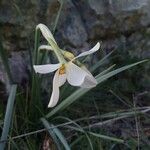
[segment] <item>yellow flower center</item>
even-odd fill
[[[61,75],[66,73],[65,66],[63,63],[62,65],[59,69],[59,74]]]

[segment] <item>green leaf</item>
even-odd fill
[[[5,146],[9,131],[10,125],[12,120],[12,116],[14,105],[15,97],[16,95],[17,85],[12,85],[8,100],[7,105],[5,117],[4,122],[2,133],[1,137],[1,141],[5,141],[1,143],[0,144],[0,150],[4,150]]]
[[[50,124],[49,123],[45,118],[41,118],[41,120],[43,124],[48,131],[51,137],[52,137],[56,144],[58,149],[61,149],[61,146],[58,140],[58,138],[63,145],[66,150],[70,150],[69,144],[68,143],[63,135],[58,128],[57,129],[54,125]]]
[[[54,132],[51,128],[51,126],[50,126],[48,121],[46,119],[42,118],[41,119],[41,120],[44,126],[47,130],[50,136],[51,136],[55,143],[58,149],[59,150],[61,150],[61,146],[59,141],[56,136]]]
[[[123,71],[135,66],[142,63],[147,61],[148,60],[144,60],[136,63],[133,63],[133,64],[122,67],[112,71],[102,76],[97,75],[96,77],[98,84],[113,76]]]
[[[115,67],[116,65],[115,64],[111,66],[106,69],[97,75],[100,76],[98,77],[102,76],[107,73]]]
[[[89,131],[91,132],[87,131],[86,133],[93,136],[103,139],[112,141],[120,143],[124,143],[124,140],[113,137],[108,136],[104,135],[103,135],[96,133]],[[77,131],[82,132],[84,131],[80,129],[72,126],[66,126],[69,128],[76,130]]]
[[[35,31],[35,38],[34,49],[34,53],[33,62],[35,66],[38,62],[38,55],[39,51],[38,53],[39,42],[40,32],[37,28]]]
[[[51,124],[51,127],[53,127],[53,130],[54,132],[57,136],[61,142],[64,146],[66,150],[70,150],[70,147],[67,141],[61,132],[58,128]]]
[[[59,111],[62,111],[63,110],[74,102],[86,93],[92,89],[83,89],[81,88],[79,89],[74,92],[69,96],[65,99],[50,112],[46,115],[46,118],[48,118],[54,115]],[[97,75],[96,77],[98,84],[99,84],[109,78],[123,71],[133,67],[137,65],[147,61],[148,60],[144,60],[136,63],[134,63],[130,65],[125,66],[110,72],[104,75]]]
[[[124,143],[124,140],[113,137],[108,136],[99,134],[97,134],[99,133],[89,132],[87,133],[93,136],[97,136],[95,137],[101,138],[107,140],[109,140],[120,143]]]
[[[60,6],[55,20],[53,30],[53,32],[54,34],[56,29],[60,16],[63,5],[64,1],[63,3],[63,0],[58,0],[60,4]]]
[[[91,72],[93,72],[104,63],[104,61],[115,51],[112,51],[109,53],[100,60],[92,67],[90,69]]]
[[[89,136],[85,130],[78,124],[74,121],[69,118],[60,116],[55,119],[62,119],[66,120],[70,122],[72,122],[72,124],[73,124],[77,127],[74,129],[77,129],[81,130],[83,134],[84,134],[87,139],[91,150],[95,149],[93,147],[93,146],[92,142]],[[69,127],[69,126],[68,125],[68,127]],[[77,131],[78,131],[79,130],[77,130]]]
[[[31,66],[32,70],[32,83],[31,87],[32,85],[31,90],[31,99],[29,105],[31,111],[32,109],[32,114],[31,112],[30,117],[34,119],[35,120],[39,119],[40,114],[41,115],[39,111],[38,112],[38,108],[39,110],[43,110],[43,106],[40,98],[41,97],[40,94],[41,94],[40,91],[40,85],[41,81],[38,74],[36,74],[33,68],[33,66]],[[39,54],[38,50],[39,44],[40,32],[37,28],[35,31],[35,37],[34,50],[33,54],[34,56],[32,60],[32,65],[35,65],[39,63]]]

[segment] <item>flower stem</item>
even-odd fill
[[[35,38],[34,51],[34,55],[33,59],[34,57],[33,63],[36,64],[38,63],[38,54],[39,40],[39,34],[40,36],[39,30],[35,30]]]
[[[57,44],[52,41],[54,40],[49,39],[49,43],[52,47],[60,63],[65,64],[66,62],[66,60],[64,58],[60,48],[56,45]]]

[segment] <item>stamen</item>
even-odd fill
[[[65,66],[63,63],[59,70],[59,74],[61,75],[66,73]]]

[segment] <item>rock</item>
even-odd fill
[[[74,5],[71,1],[67,0],[68,1],[64,1],[62,12],[64,13],[61,13],[59,23],[58,23],[56,36],[60,42],[63,46],[68,45],[72,45],[74,47],[82,47],[85,42],[86,42],[88,37],[87,38],[87,33],[80,15],[78,11]]]
[[[113,13],[117,13],[124,12],[122,11],[128,12],[141,9],[147,5],[148,4],[148,0],[131,0],[133,1],[127,0],[121,0],[123,1],[117,0],[109,0],[109,4],[111,5],[111,11],[112,9]]]
[[[21,85],[24,79],[28,79],[28,74],[26,62],[22,56],[24,51],[30,49],[32,50],[34,46],[34,34],[35,28],[38,23],[45,23],[54,33],[54,26],[57,24],[54,36],[57,41],[59,46],[73,52],[76,55],[81,52],[89,49],[99,41],[102,41],[102,50],[94,55],[93,57],[89,57],[89,61],[94,64],[101,58],[113,50],[115,50],[115,57],[109,60],[110,63],[122,64],[126,64],[148,58],[150,57],[150,27],[149,29],[150,21],[150,0],[65,0],[57,23],[56,17],[60,7],[60,1],[52,0],[18,0],[12,1],[0,0],[0,24],[3,48],[10,53],[11,68],[14,69],[13,75]],[[139,72],[134,72],[133,76],[137,76],[139,79],[139,89],[149,88],[149,67],[150,65],[145,63]],[[4,82],[3,75],[0,72],[0,79],[3,84]],[[142,69],[143,76],[139,73]],[[129,79],[125,79],[125,83],[127,83]],[[41,43],[46,43],[45,39]]]
[[[27,44],[27,40],[32,32],[32,34],[32,38],[34,33],[33,32],[38,21],[37,14],[39,11],[39,1],[33,1],[35,0],[29,1],[31,0],[23,1],[18,1],[20,0],[12,1],[8,2],[4,0],[1,0],[0,5],[1,9],[0,10],[0,16],[1,34],[4,42],[3,45],[8,45],[5,47],[7,51],[8,50],[12,47],[11,51],[13,50],[17,51],[18,49],[20,50],[24,50],[28,48]],[[10,46],[10,47],[8,46],[9,44]]]
[[[29,60],[27,64],[27,58],[25,57],[29,57],[26,52],[12,52],[10,57],[9,60],[9,64],[11,71],[14,82],[20,84],[24,84],[27,80],[28,82],[28,73],[29,69],[27,65],[28,63],[29,65]]]
[[[29,64],[29,57],[27,52],[12,52],[9,57],[8,59],[9,61],[9,65],[11,73],[13,80],[13,82],[19,84],[17,85],[25,86],[26,82],[27,83],[29,79],[29,69],[30,69],[28,65],[26,64]],[[5,88],[6,89],[6,93],[9,93],[10,89],[10,83],[5,69],[4,68],[2,61],[0,63],[1,63],[0,74],[0,81]]]
[[[139,29],[148,26],[150,23],[150,12],[148,9],[150,5],[150,1],[145,0],[139,1],[141,0],[132,0],[134,1],[126,0],[121,0],[123,1],[115,0],[97,0],[93,1],[91,0],[87,1],[83,0],[82,1],[78,0],[73,1],[78,9],[79,10],[83,10],[80,13],[85,23],[86,28],[87,26],[87,31],[90,39],[94,39],[112,37],[116,36],[119,34],[125,34]]]
[[[150,39],[148,31],[150,29],[145,30],[140,32],[136,32],[134,33],[130,36],[129,37],[127,40],[127,47],[129,54],[131,58],[136,58],[143,59],[150,58],[150,43],[149,41]]]

